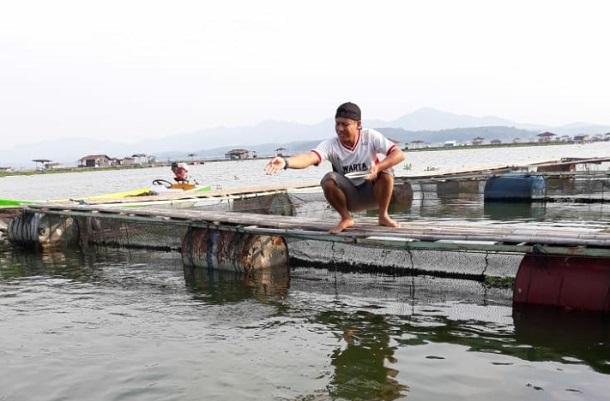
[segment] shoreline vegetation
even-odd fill
[[[216,162],[235,161],[241,161],[257,159],[271,159],[276,155],[269,155],[267,156],[258,156],[255,158],[241,159],[213,158],[182,160],[177,160],[149,163],[137,163],[126,165],[120,165],[97,167],[87,167],[83,166],[46,169],[37,168],[11,171],[0,171],[0,178],[4,177],[13,176],[47,174],[81,172],[104,171],[122,169],[135,169],[157,167],[166,167],[170,165],[172,161],[181,161],[193,165]],[[411,148],[403,148],[403,151],[410,152],[443,151],[448,151],[466,149],[516,148],[521,147],[546,146],[571,145],[576,143],[571,141],[555,142],[535,142],[515,143],[493,144],[464,145],[446,146],[438,146],[434,147],[426,146]]]

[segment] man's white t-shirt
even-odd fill
[[[352,148],[347,147],[341,143],[338,137],[326,140],[320,143],[316,148],[312,150],[318,156],[319,160],[318,164],[325,160],[330,161],[333,167],[333,171],[337,172],[343,175],[353,172],[362,172],[369,171],[372,164],[379,162],[378,154],[386,156],[397,146],[378,131],[371,129],[362,129],[356,142]],[[359,185],[363,183],[364,179],[353,180],[354,185]],[[387,170],[393,173],[392,169]]]

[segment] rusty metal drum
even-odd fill
[[[236,232],[202,228],[190,228],[184,237],[182,243],[182,262],[187,266],[206,267],[204,268],[242,272],[247,272],[284,265],[288,265],[288,251],[285,239],[277,236],[258,235]]]

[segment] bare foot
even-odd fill
[[[334,227],[329,230],[330,233],[333,234],[339,233],[350,227],[354,226],[354,220],[350,218],[346,219],[343,219]]]
[[[398,227],[400,226],[399,223],[394,220],[388,216],[387,215],[385,216],[379,216],[378,222],[380,226],[394,227]]]

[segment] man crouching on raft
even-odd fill
[[[330,233],[339,233],[355,224],[350,212],[379,208],[378,223],[383,226],[398,227],[398,223],[389,216],[388,209],[393,191],[394,181],[393,167],[406,159],[402,150],[379,132],[372,129],[363,129],[361,125],[361,110],[356,104],[348,102],[338,107],[335,117],[335,129],[337,137],[323,141],[312,151],[287,158],[275,156],[265,167],[266,174],[273,174],[283,169],[301,169],[320,164],[324,160],[330,161],[333,169],[322,178],[321,184],[326,200],[340,214],[341,220],[337,225],[330,229]],[[349,179],[345,174],[363,172],[363,177]],[[378,153],[386,156],[382,161],[377,158]]]

